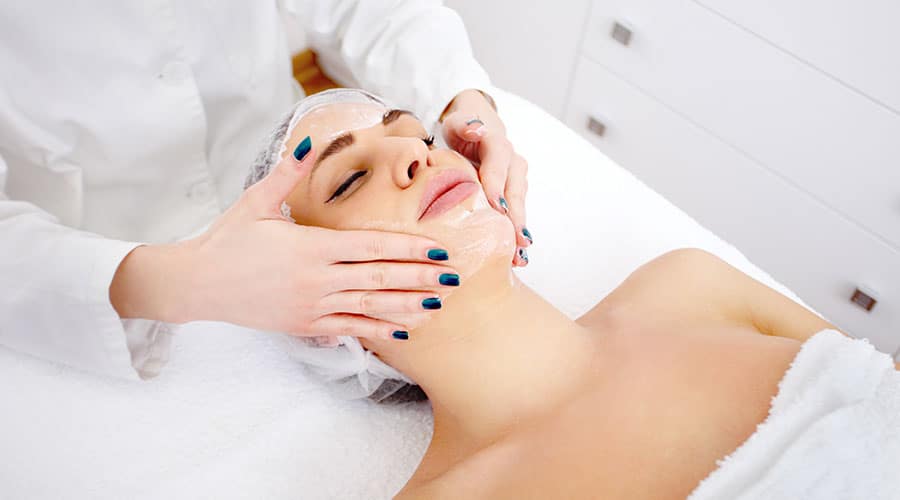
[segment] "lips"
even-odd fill
[[[454,207],[477,191],[479,187],[470,176],[460,170],[450,169],[442,172],[428,180],[419,208],[419,220],[443,213]]]

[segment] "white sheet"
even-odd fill
[[[341,402],[310,382],[271,336],[220,323],[195,323],[182,326],[175,337],[170,364],[159,378],[139,384],[101,379],[0,348],[0,423],[0,498],[387,498],[402,486],[414,470],[430,438],[431,422],[427,404],[409,407],[376,406],[365,401]],[[535,238],[530,266],[519,273],[521,278],[574,318],[590,308],[640,264],[670,249],[686,246],[703,247],[793,298],[792,294],[747,261],[739,252],[697,224],[552,117],[519,98],[497,91],[495,96],[516,148],[530,161],[529,226]]]

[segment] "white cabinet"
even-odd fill
[[[807,65],[690,0],[596,0],[583,46],[585,54],[736,148],[795,185],[900,248],[900,116]],[[619,11],[631,23],[634,34],[627,48],[609,37],[610,28]]]
[[[769,42],[811,66],[857,90],[863,95],[900,112],[900,31],[896,28],[900,22],[900,3],[895,0],[868,0],[861,2],[854,0],[788,0],[764,2],[749,2],[745,0],[697,0],[700,4],[748,31]]]
[[[564,115],[568,124],[591,139],[600,149],[740,249],[838,325],[856,335],[870,338],[882,351],[895,352],[900,344],[900,115],[887,105],[898,90],[896,66],[888,50],[865,52],[866,26],[881,26],[883,18],[866,25],[858,16],[841,25],[838,18],[816,16],[813,8],[827,9],[818,2],[794,0],[767,7],[726,0],[594,0]],[[873,291],[880,302],[868,312],[849,301],[857,285]],[[610,36],[616,20],[633,31],[627,46]],[[843,37],[864,56],[856,59],[835,52]],[[586,128],[589,115],[597,118],[607,127],[601,137]],[[896,16],[898,9],[885,3],[868,15]],[[827,8],[850,8],[848,0],[831,0]],[[824,22],[838,31],[828,37]]]

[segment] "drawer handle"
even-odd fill
[[[877,304],[877,300],[869,290],[864,291],[857,287],[850,299],[850,301],[868,312]]]
[[[622,22],[618,21],[615,21],[612,28],[611,35],[612,38],[624,46],[629,46],[633,33],[632,29],[630,28]]]
[[[602,137],[605,135],[606,129],[606,125],[597,118],[589,115],[587,123],[587,129],[597,136]]]

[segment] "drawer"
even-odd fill
[[[900,345],[900,253],[757,163],[742,152],[722,141],[600,65],[582,58],[577,67],[565,118],[568,125],[581,132],[605,153],[713,231],[739,248],[754,262],[790,288],[835,324],[856,336],[869,338],[883,352],[894,353]],[[877,292],[878,303],[869,313],[848,301],[857,284]],[[589,116],[597,116],[606,126],[605,133],[599,137],[588,130],[586,124]]]
[[[900,32],[896,28],[900,21],[900,3],[895,0],[872,0],[864,2],[849,0],[831,0],[824,2],[813,0],[797,0],[770,2],[748,2],[744,0],[696,0],[702,5],[788,52],[796,57],[893,109],[900,113],[900,64],[897,53],[900,43]]]
[[[583,45],[584,54],[656,98],[687,119],[740,150],[744,154],[894,245],[900,247],[900,116],[844,86],[690,0],[595,0]],[[634,31],[631,45],[625,47],[608,36],[614,18],[629,21]]]

